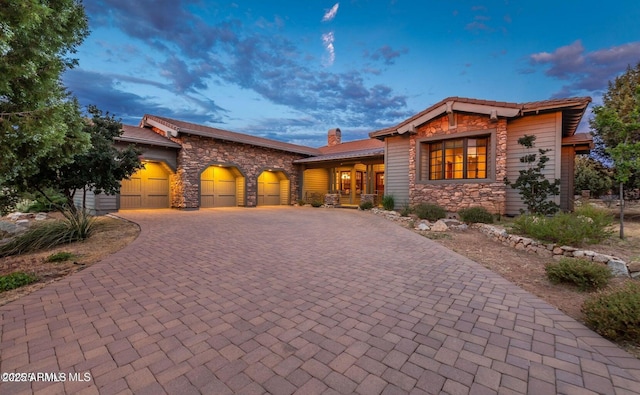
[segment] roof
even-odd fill
[[[463,112],[489,115],[491,117],[517,118],[523,116],[541,113],[559,111],[563,112],[563,123],[562,128],[563,136],[570,136],[574,134],[587,106],[591,101],[591,97],[582,97],[559,99],[520,103],[504,102],[458,97],[448,97],[417,114],[405,120],[394,126],[369,133],[372,138],[382,139],[387,136],[402,134],[407,132],[415,133],[415,128],[444,114],[449,114],[455,112]]]
[[[358,159],[375,157],[384,156],[384,145],[383,147],[366,149],[354,151],[347,151],[337,152],[329,154],[318,156],[295,160],[294,163],[310,163],[328,161],[342,160],[351,159]]]
[[[349,151],[353,151],[375,149],[379,148],[384,149],[384,142],[374,139],[368,139],[356,140],[342,143],[331,146],[325,146],[318,148],[322,155],[326,155],[344,152]]]
[[[255,136],[220,129],[167,118],[148,114],[143,117],[142,123],[145,125],[154,126],[164,131],[169,135],[177,137],[179,133],[183,133],[239,143],[257,146],[283,151],[313,156],[321,154],[318,149],[292,144]]]
[[[114,139],[118,141],[126,142],[138,144],[142,144],[172,148],[181,148],[181,145],[147,128],[138,127],[130,125],[123,125],[123,133]]]

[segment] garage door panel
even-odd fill
[[[201,197],[200,201],[201,207],[233,207],[237,206],[237,200],[236,196],[237,184],[236,178],[232,172],[227,168],[211,166],[201,173]]]
[[[281,193],[283,189],[282,184],[284,183],[288,185],[288,181],[282,172],[276,172],[264,171],[258,178],[258,205],[280,205],[282,201]]]
[[[131,195],[127,196],[121,195],[120,202],[120,208],[123,209],[137,209],[142,208],[142,197],[139,195]]]
[[[127,180],[121,181],[120,200],[120,209],[168,208],[170,203],[169,194],[170,189],[169,184],[169,173],[158,163],[149,162],[151,163],[145,163],[145,167],[136,172]]]

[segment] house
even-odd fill
[[[566,210],[572,210],[573,159],[576,153],[589,152],[591,141],[589,136],[574,134],[591,98],[570,98],[527,103],[511,103],[452,97],[438,103],[392,127],[372,132],[369,139],[342,142],[340,128],[328,130],[326,147],[312,148],[152,115],[144,115],[138,127],[125,125],[116,145],[137,144],[141,149],[144,168],[123,182],[119,196],[89,195],[87,201],[90,210],[99,214],[120,209],[171,208],[191,209],[235,206],[288,205],[302,199],[307,201],[332,197],[335,204],[356,206],[364,199],[375,200],[385,194],[394,194],[397,207],[425,202],[437,203],[450,211],[480,205],[495,213],[516,214],[523,205],[517,192],[504,184],[504,177],[515,180],[522,165],[518,160],[524,153],[516,140],[527,133],[537,135],[536,148],[550,148],[546,176],[561,180],[562,190],[557,202]]]
[[[397,203],[413,205],[423,202],[436,203],[453,212],[473,206],[481,206],[494,213],[517,214],[524,206],[517,191],[504,183],[505,178],[514,181],[523,167],[520,158],[526,153],[516,140],[525,135],[536,135],[535,149],[550,149],[547,155],[549,159],[543,173],[550,179],[561,179],[561,191],[556,200],[562,210],[573,210],[574,157],[576,153],[588,152],[591,146],[590,136],[575,134],[578,125],[591,99],[587,97],[549,100],[525,103],[510,103],[455,97],[449,97],[394,126],[369,133],[371,137],[385,142],[386,194],[394,194]]]

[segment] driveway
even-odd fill
[[[276,207],[269,208],[133,211],[119,214],[142,225],[140,237],[126,248],[95,265],[0,308],[0,372],[0,393],[157,394],[265,394],[395,393],[502,394],[518,393],[541,394],[640,393],[640,361],[543,301],[475,263],[415,233],[369,213],[350,210]],[[5,382],[17,373],[35,373],[17,377],[28,381]]]

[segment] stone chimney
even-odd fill
[[[331,147],[336,145],[341,144],[341,132],[339,128],[334,128],[336,129],[330,129],[328,132],[328,146]]]

